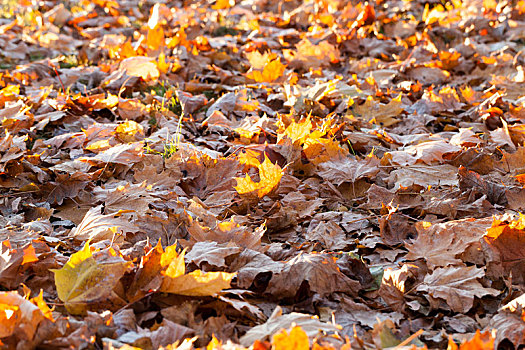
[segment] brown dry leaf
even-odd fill
[[[112,147],[107,150],[97,154],[95,157],[84,157],[79,160],[90,164],[94,166],[105,166],[110,163],[120,164],[130,166],[142,160],[143,154],[144,148],[143,150],[144,144],[141,142],[134,142],[136,143],[123,144]]]
[[[331,257],[321,254],[301,254],[286,262],[281,271],[274,274],[268,285],[266,292],[276,297],[287,298],[293,298],[298,293],[304,282],[308,282],[308,287],[309,291],[325,296],[335,292],[343,292],[355,296],[361,287],[360,283],[358,282],[359,276],[355,276],[355,280],[351,279],[342,273],[335,262]]]
[[[503,127],[501,127],[497,129],[490,132],[490,136],[492,141],[493,142],[498,146],[503,146],[501,147],[507,146],[511,149],[510,150],[514,151],[516,150],[516,146],[512,140],[509,130],[507,126],[507,124],[503,119]]]
[[[512,275],[513,282],[520,283],[525,283],[525,251],[524,247],[525,241],[525,217],[521,213],[519,218],[513,221],[507,222],[494,219],[492,226],[488,229],[484,238],[494,255],[492,258],[498,265],[501,264],[502,272],[506,276]]]
[[[457,176],[458,168],[448,164],[427,166],[428,165],[417,165],[415,164],[398,169],[391,172],[388,181],[389,185],[394,187],[394,191],[403,188],[408,188],[415,185],[425,188],[429,186],[458,186],[458,181]]]
[[[147,108],[140,100],[136,99],[125,99],[119,98],[117,110],[120,117],[124,119],[136,120],[140,121],[148,114]]]
[[[418,233],[417,239],[412,243],[407,245],[408,253],[405,258],[409,260],[423,259],[431,271],[437,267],[444,267],[461,263],[459,256],[471,245],[482,240],[486,232],[490,227],[492,223],[492,218],[485,218],[483,219],[466,219],[433,224],[426,222],[421,223],[416,226]]]
[[[496,348],[504,341],[510,342],[514,346],[519,346],[525,344],[525,323],[523,314],[506,311],[500,311],[489,321],[488,328],[497,330],[494,344]]]
[[[338,186],[345,182],[354,183],[358,180],[364,178],[373,178],[380,170],[379,168],[380,162],[378,158],[373,156],[369,156],[362,160],[358,160],[350,158],[339,158],[318,164],[319,170],[318,175],[324,179],[333,183],[333,184]]]
[[[486,195],[487,199],[490,203],[495,204],[506,205],[508,201],[506,194],[506,189],[504,185],[502,185],[484,180],[481,175],[473,171],[468,170],[464,167],[460,166],[458,173],[459,177],[459,186],[462,191],[476,191]]]
[[[450,140],[450,144],[463,147],[475,147],[479,145],[483,142],[471,128],[460,128],[458,133],[453,136]]]
[[[417,291],[422,291],[428,293],[427,297],[434,308],[439,306],[439,299],[445,300],[451,311],[465,313],[471,309],[474,301],[474,297],[480,298],[487,295],[495,296],[501,293],[497,290],[485,287],[477,280],[485,276],[484,269],[479,268],[472,266],[449,266],[451,267],[437,268],[430,274],[425,277],[423,283],[417,287]]]
[[[194,263],[200,268],[205,264],[207,264],[216,268],[223,268],[227,267],[225,260],[229,256],[240,253],[242,249],[239,247],[230,243],[224,243],[220,244],[213,241],[208,241],[204,242],[198,242],[194,244],[189,252],[185,255],[185,259]]]
[[[388,305],[395,311],[400,312],[404,312],[407,306],[405,298],[405,294],[407,291],[407,281],[413,274],[413,270],[419,268],[414,265],[405,264],[399,269],[389,268],[385,270],[382,279],[379,294]]]
[[[259,250],[261,246],[261,239],[266,229],[264,226],[258,227],[254,230],[243,225],[236,223],[234,218],[228,221],[220,222],[215,220],[212,220],[213,227],[208,227],[190,218],[190,223],[187,229],[191,237],[191,241],[199,242],[210,241],[221,243],[231,243],[241,247],[255,250]]]
[[[120,241],[119,236],[139,231],[137,227],[129,221],[125,214],[130,211],[121,211],[111,214],[101,215],[102,206],[98,206],[93,208],[92,208],[87,212],[79,225],[69,233],[69,236],[81,241],[91,241],[98,242],[106,239]]]
[[[346,239],[346,234],[339,225],[332,221],[326,222],[322,221],[314,225],[310,225],[305,235],[305,239],[309,241],[316,241],[320,242],[323,246],[330,250],[341,250],[351,243]]]

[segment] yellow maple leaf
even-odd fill
[[[206,273],[201,270],[196,270],[190,273],[173,277],[166,273],[160,291],[168,293],[172,293],[180,295],[193,296],[212,296],[224,289],[230,288],[231,281],[235,275],[235,273],[220,272],[208,272]]]
[[[235,188],[239,194],[251,196],[255,195],[260,199],[271,192],[279,185],[283,172],[280,166],[271,162],[265,154],[265,159],[263,163],[258,166],[260,181],[255,183],[248,174],[243,178],[235,178],[237,182],[237,186]]]
[[[309,116],[307,118],[297,123],[293,119],[292,121],[285,130],[283,134],[279,134],[279,141],[284,135],[291,139],[293,143],[303,143],[309,136],[312,130],[312,123]]]
[[[210,296],[218,293],[223,289],[230,287],[230,282],[236,273],[214,272],[205,273],[199,270],[186,274],[184,257],[185,249],[179,254],[176,249],[177,244],[166,247],[165,252],[159,242],[156,247],[150,250],[142,259],[138,270],[127,294],[130,302],[140,299],[150,291],[157,291],[181,295],[194,296]]]
[[[89,243],[86,243],[82,250],[72,255],[62,269],[51,269],[55,274],[55,283],[59,299],[64,302],[67,310],[73,314],[83,314],[90,306],[108,299],[112,294],[113,289],[119,280],[131,264],[131,263],[116,255],[112,248],[108,248],[107,255],[101,257],[99,261],[95,260],[90,248]]]
[[[283,74],[285,70],[286,66],[281,63],[280,58],[275,58],[277,59],[268,60],[262,69],[255,69],[253,68],[245,75],[249,78],[257,82],[272,82],[280,78]]]
[[[127,120],[126,118],[125,122],[118,125],[115,130],[116,135],[121,141],[126,142],[132,142],[137,141],[143,138],[144,134],[144,130],[143,126],[132,120]]]

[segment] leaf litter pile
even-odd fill
[[[425,1],[262,0],[172,1],[24,1],[5,1],[0,20],[0,130],[0,347],[8,349],[160,349],[309,349],[370,349],[385,348],[512,349],[525,345],[525,217],[519,212],[525,209],[525,1]]]

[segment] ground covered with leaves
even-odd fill
[[[387,348],[510,349],[525,345],[525,218],[525,146],[525,2],[484,0],[424,1],[265,0],[169,1],[22,1],[4,1],[0,21],[0,244],[0,347],[11,349],[135,349],[190,349],[200,347],[211,349],[366,349]]]

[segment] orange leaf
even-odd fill
[[[278,350],[289,350],[293,349],[298,350],[309,350],[309,340],[307,335],[300,327],[296,326],[291,329],[289,334],[285,328],[279,333],[275,334],[272,339],[273,349]]]
[[[158,26],[156,27],[148,30],[146,42],[147,46],[149,50],[154,51],[158,50],[164,46],[165,44],[165,35],[163,30],[162,27]]]
[[[489,331],[482,333],[478,330],[477,330],[475,335],[471,339],[467,341],[462,343],[459,348],[454,342],[450,336],[447,350],[489,350],[494,349],[494,345],[495,339]]]
[[[215,5],[212,6],[212,10],[213,9],[217,10],[230,8],[234,6],[235,5],[235,1],[233,0],[217,0],[215,4]]]
[[[29,263],[38,261],[38,258],[36,257],[36,253],[34,248],[32,244],[30,244],[24,249],[23,250],[23,258],[22,265]]]

